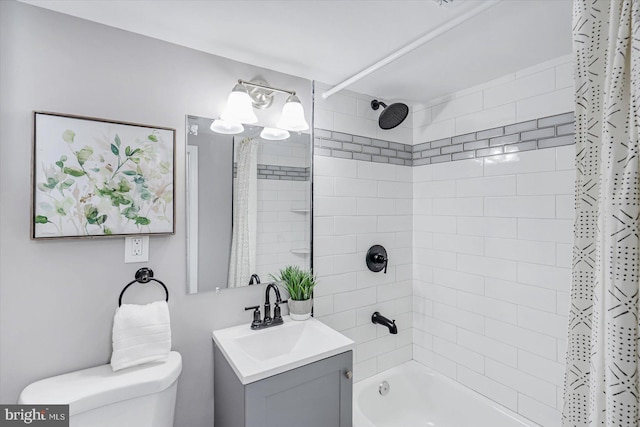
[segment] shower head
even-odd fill
[[[379,116],[379,127],[386,130],[395,128],[403,122],[408,115],[409,109],[407,105],[402,103],[394,103],[388,106],[384,102],[376,100],[371,100],[371,106],[373,110],[378,110],[381,105],[384,109]]]

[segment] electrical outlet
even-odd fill
[[[143,248],[142,237],[133,237],[131,242],[132,248],[131,252],[131,256],[135,257],[139,257],[141,256],[143,252]]]
[[[131,237],[125,237],[125,263],[129,263],[146,262],[149,260],[149,236],[133,236]]]

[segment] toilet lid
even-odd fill
[[[121,401],[160,392],[164,390],[174,383],[180,374],[182,366],[181,354],[172,350],[165,361],[148,363],[114,372],[109,364],[99,366],[41,380],[31,384],[22,391],[18,404],[70,404],[70,416]]]

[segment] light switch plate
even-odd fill
[[[148,262],[149,258],[149,236],[133,236],[129,237],[125,237],[125,256],[124,262],[127,263]]]

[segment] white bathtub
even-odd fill
[[[353,395],[353,427],[532,427],[537,425],[479,394],[432,370],[414,361],[411,361],[354,384]],[[383,396],[379,393],[379,386],[384,380],[389,384],[389,392]]]

